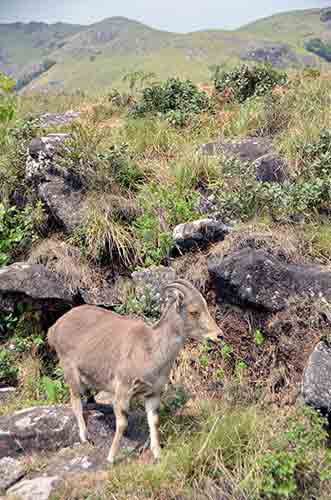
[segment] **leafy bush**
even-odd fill
[[[305,46],[306,50],[315,54],[329,62],[331,62],[331,43],[322,41],[320,38],[314,38],[306,42]]]
[[[8,122],[13,119],[15,114],[16,108],[16,103],[15,99],[12,94],[14,87],[16,82],[12,79],[4,74],[0,72],[0,122]]]
[[[172,236],[171,231],[174,226],[194,218],[194,210],[197,200],[197,194],[191,191],[186,191],[182,192],[174,186],[164,186],[154,183],[144,187],[139,196],[140,205],[143,210],[142,215],[136,219],[134,224],[135,232],[140,247],[141,257],[146,265],[159,264],[168,255],[172,245]]]
[[[11,260],[13,253],[19,248],[21,252],[25,246],[31,244],[31,242],[35,240],[36,236],[34,229],[37,215],[38,218],[43,216],[42,208],[40,204],[37,205],[37,214],[33,206],[28,206],[22,210],[18,210],[16,206],[6,208],[4,204],[0,203],[0,266],[7,265]]]
[[[133,109],[133,116],[140,116],[150,113],[155,114],[159,113],[165,116],[173,123],[181,126],[186,124],[190,116],[200,113],[209,109],[210,105],[209,99],[206,93],[199,91],[197,87],[189,80],[183,81],[177,78],[171,78],[162,83],[153,85],[144,89],[142,95],[142,99]]]
[[[262,491],[265,497],[273,499],[280,498],[302,498],[303,491],[306,496],[309,492],[314,496],[321,480],[330,479],[329,465],[330,459],[327,452],[320,452],[327,441],[327,433],[324,428],[325,422],[317,413],[309,409],[304,409],[299,419],[293,419],[289,423],[289,429],[282,435],[278,437],[279,442],[273,451],[266,453],[259,461],[262,467]]]
[[[216,91],[221,93],[228,89],[232,89],[234,99],[240,102],[243,102],[247,99],[254,96],[261,96],[267,93],[277,85],[284,85],[287,81],[287,75],[276,70],[270,65],[263,65],[255,66],[251,68],[245,64],[230,71],[224,73],[214,81]]]
[[[15,384],[17,381],[18,369],[15,365],[14,358],[13,354],[8,350],[4,348],[0,348],[0,384]]]

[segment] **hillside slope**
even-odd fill
[[[41,90],[72,91],[78,88],[92,92],[97,92],[113,86],[122,87],[122,76],[127,72],[137,70],[153,71],[163,78],[174,75],[190,78],[195,81],[208,80],[208,66],[212,64],[232,64],[243,60],[268,61],[279,67],[327,64],[323,59],[308,52],[305,48],[305,43],[312,38],[330,39],[330,21],[326,10],[313,9],[302,11],[295,11],[276,15],[254,22],[235,31],[210,30],[184,34],[172,33],[151,28],[141,23],[121,17],[113,17],[86,27],[63,24],[50,25],[39,23],[0,25],[0,70],[9,70],[16,78],[22,74],[22,66],[48,58],[57,63],[32,81],[27,90]]]

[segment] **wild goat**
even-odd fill
[[[74,308],[58,320],[50,329],[48,335],[49,344],[56,350],[64,371],[65,380],[70,388],[72,408],[78,422],[81,442],[86,442],[88,438],[86,425],[83,416],[81,394],[88,388],[110,392],[113,399],[113,407],[116,419],[116,430],[107,461],[113,463],[123,434],[127,427],[127,415],[131,398],[141,394],[145,399],[145,406],[150,433],[151,449],[155,459],[159,459],[161,451],[158,432],[159,422],[158,412],[160,404],[160,394],[167,381],[174,362],[186,339],[190,338],[200,340],[204,338],[216,341],[221,335],[221,331],[210,315],[205,300],[195,287],[185,280],[176,280],[164,288],[170,292],[169,304],[158,323],[151,327],[139,320],[121,316],[96,306],[85,305]]]

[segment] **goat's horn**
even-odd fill
[[[176,289],[187,295],[190,293],[198,293],[194,286],[186,280],[182,280],[178,279],[178,280],[172,282],[165,286],[164,291],[171,289]]]

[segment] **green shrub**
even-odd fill
[[[0,266],[9,264],[15,251],[19,250],[21,251],[27,246],[31,244],[36,238],[36,234],[34,230],[36,222],[40,222],[40,218],[43,217],[43,213],[42,206],[38,203],[36,207],[28,206],[24,210],[19,210],[16,206],[6,208],[4,204],[0,203]],[[39,220],[36,220],[36,215]]]
[[[315,39],[311,39],[305,43],[305,46],[306,50],[315,54],[329,62],[331,62],[331,43],[322,41],[320,38],[313,38]]]
[[[261,96],[267,93],[277,85],[284,85],[287,81],[287,75],[276,70],[270,65],[261,65],[250,67],[246,65],[242,65],[230,71],[224,73],[214,81],[216,91],[221,93],[228,89],[232,89],[234,99],[240,102],[243,102],[247,99],[254,96]]]
[[[194,217],[194,210],[197,200],[197,194],[190,190],[182,192],[171,185],[160,185],[156,183],[152,183],[143,188],[139,195],[139,202],[143,212],[141,216],[137,218],[134,224],[135,233],[140,249],[141,257],[146,265],[160,264],[169,253],[172,246],[172,229],[178,224],[188,221]]]
[[[10,385],[12,384],[16,384],[18,375],[18,369],[15,365],[14,354],[7,349],[3,348],[0,348],[0,384],[6,384]]]
[[[326,479],[330,479],[329,464],[329,453],[324,449],[327,439],[327,434],[324,421],[315,411],[305,408],[299,418],[293,418],[289,423],[289,429],[282,435],[278,436],[278,441],[272,451],[266,453],[259,461],[262,468],[262,492],[265,497],[273,499],[280,498],[303,498],[314,497],[320,487],[320,482]]]
[[[0,122],[8,122],[13,119],[16,111],[16,103],[15,98],[12,94],[16,82],[12,79],[4,74],[0,72]]]
[[[179,126],[185,125],[191,115],[198,114],[209,109],[210,105],[209,99],[206,93],[199,91],[197,87],[189,80],[183,81],[177,78],[171,78],[162,83],[153,85],[144,89],[142,95],[141,101],[133,108],[133,116],[139,116],[147,114],[156,114],[160,113],[169,119],[169,121]]]

